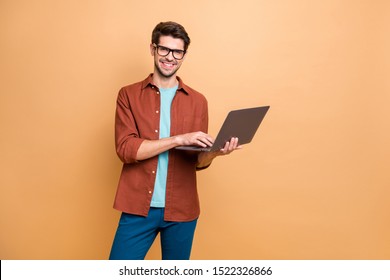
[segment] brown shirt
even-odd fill
[[[115,122],[115,140],[117,154],[124,164],[122,169],[114,204],[114,208],[123,212],[144,216],[148,215],[156,177],[158,156],[140,161],[135,160],[138,149],[145,139],[152,140],[159,140],[160,108],[160,99],[158,86],[154,86],[151,73],[144,81],[123,87],[118,93]],[[196,182],[197,153],[193,152],[171,149],[169,153],[169,160],[167,177],[165,209],[164,216],[166,221],[190,221],[195,219],[199,216],[200,210]],[[179,85],[171,106],[171,136],[198,131],[208,132],[208,112],[207,101],[203,95],[186,85],[178,77]]]

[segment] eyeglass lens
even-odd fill
[[[185,53],[185,51],[181,50],[170,49],[162,46],[158,46],[157,44],[157,51],[159,55],[164,56],[170,55],[169,54],[171,51],[173,56],[176,59],[182,59]]]

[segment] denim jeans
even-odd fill
[[[162,260],[188,260],[190,256],[194,234],[197,222],[197,219],[189,222],[168,222],[164,221],[164,208],[155,208],[151,207],[147,217],[122,213],[112,247],[109,260],[140,260],[144,259],[158,233],[160,233]]]

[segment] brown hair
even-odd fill
[[[167,22],[161,22],[157,24],[152,33],[152,43],[156,44],[160,44],[159,43],[160,36],[171,36],[174,38],[182,39],[184,42],[184,49],[187,50],[190,43],[190,39],[186,31],[183,26],[175,22],[169,21]]]

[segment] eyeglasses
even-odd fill
[[[162,46],[154,44],[153,44],[156,49],[157,49],[157,53],[161,56],[168,56],[171,51],[173,56],[173,57],[178,60],[184,59],[183,58],[186,52],[185,50],[173,49],[172,49]]]

